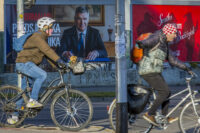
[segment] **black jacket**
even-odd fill
[[[148,54],[149,50],[153,48],[154,46],[160,42],[160,45],[157,47],[161,50],[164,51],[167,55],[166,61],[167,59],[171,65],[174,66],[175,66],[181,69],[185,70],[189,70],[189,68],[183,63],[176,58],[172,55],[170,50],[169,47],[166,36],[167,35],[163,34],[162,30],[159,30],[149,36],[148,38],[142,41],[138,41],[136,42],[140,45],[138,46],[144,49],[144,55],[148,56]]]
[[[98,30],[93,28],[89,26],[87,28],[85,48],[84,52],[85,57],[87,57],[88,53],[94,50],[97,50],[99,53],[99,57],[107,57],[107,52]],[[61,53],[61,54],[65,51],[70,51],[75,55],[77,56],[78,54],[78,37],[76,29],[76,27],[74,26],[68,29],[64,30],[63,35],[61,39],[61,45],[59,49],[59,53]]]

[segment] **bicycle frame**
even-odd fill
[[[171,99],[180,95],[186,92],[188,92],[188,94],[180,101],[179,102],[171,111],[170,109],[170,112],[165,116],[168,117],[179,107],[180,107],[180,104],[181,106],[183,102],[184,102],[190,97],[191,100],[195,111],[196,115],[198,115],[196,111],[196,107],[194,105],[194,96],[199,92],[195,91],[192,91],[191,89],[190,82],[192,78],[193,77],[188,77],[190,78],[186,78],[187,88],[186,88],[183,90],[179,92],[174,94],[168,98],[168,100],[172,100]],[[155,93],[153,90],[153,96],[155,100],[156,95],[155,97]]]
[[[68,89],[72,87],[68,84],[66,85],[64,82],[63,76],[64,72],[64,70],[58,70],[59,74],[59,77],[51,81],[47,88],[45,88],[45,89],[41,95],[39,96],[39,100],[38,100],[41,104],[46,105],[50,99],[59,88],[65,88],[65,90],[69,90]],[[27,89],[27,88],[31,88],[29,86],[29,82],[26,75],[25,74],[26,78],[27,86],[26,89],[21,92],[15,97],[14,98],[9,100],[8,102],[12,101],[16,101],[15,102],[20,99],[23,94],[31,91]],[[53,87],[52,85],[57,82],[58,81],[60,82],[55,85]],[[28,99],[28,97],[26,94],[26,99]]]
[[[58,91],[59,88],[65,88],[65,90],[71,88],[70,85],[66,85],[64,82],[63,75],[64,72],[62,70],[58,70],[59,74],[59,77],[51,81],[47,88],[46,88],[42,94],[39,98],[39,102],[43,104],[44,105],[48,104],[47,103],[52,97],[56,91]],[[60,82],[54,86],[52,86],[53,84],[57,82],[58,81]]]

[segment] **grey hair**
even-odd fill
[[[88,13],[89,14],[88,8],[84,6],[80,6],[76,8],[75,15],[79,13]]]

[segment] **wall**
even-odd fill
[[[84,74],[80,75],[75,75],[71,73],[68,73],[64,75],[64,79],[66,83],[69,82],[73,85],[71,86],[81,87],[108,86],[115,86],[115,64],[113,63],[96,63],[91,67],[92,69],[86,71]],[[0,81],[2,81],[0,84],[7,84],[16,85],[17,83],[17,74],[15,73],[4,73],[0,75]],[[136,82],[136,77],[137,75],[135,70],[129,70],[128,73],[128,78],[129,76],[128,83],[132,83]],[[48,77],[43,86],[47,86],[50,81],[59,76],[57,72],[48,72]]]
[[[80,75],[74,75],[70,73],[64,75],[64,80],[67,84],[69,82],[71,83],[73,87],[79,87],[77,88],[86,87],[92,88],[91,87],[110,86],[115,86],[116,82],[115,77],[115,64],[113,63],[102,63],[100,68],[95,69],[86,71],[84,74]],[[186,85],[185,78],[186,77],[188,76],[186,72],[177,68],[166,67],[164,70],[163,75],[167,83],[174,86],[178,85],[179,86]],[[10,84],[11,85],[17,85],[17,74],[15,73],[4,73],[0,75],[0,85]],[[139,77],[135,68],[130,68],[132,69],[128,69],[127,74],[127,83],[129,84],[134,83],[138,83],[142,82],[145,84]],[[57,72],[48,72],[48,74],[47,79],[43,85],[44,87],[48,85],[50,81],[59,76]],[[192,85],[199,85],[200,81],[200,78],[194,78],[196,79],[192,80]],[[192,70],[198,75],[200,74],[200,68],[195,68],[197,69]],[[102,87],[105,88],[106,91],[106,87]]]
[[[112,41],[114,41],[115,35],[114,37],[115,33],[115,24],[114,26],[115,22],[115,5],[105,5],[105,26],[100,26],[96,27],[98,26],[94,27],[97,28],[99,30],[102,37],[103,41],[107,41],[109,40],[108,35],[107,28],[108,30],[109,26],[113,29],[112,37]]]

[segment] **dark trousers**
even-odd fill
[[[153,103],[152,107],[149,109],[148,114],[150,115],[154,115],[156,114],[156,110],[161,106],[162,110],[162,114],[165,115],[168,113],[169,100],[166,99],[170,96],[170,91],[167,84],[166,83],[162,75],[158,73],[153,73],[155,74],[150,74],[142,75],[142,78],[154,89],[158,92],[157,97],[156,95],[156,99]]]

